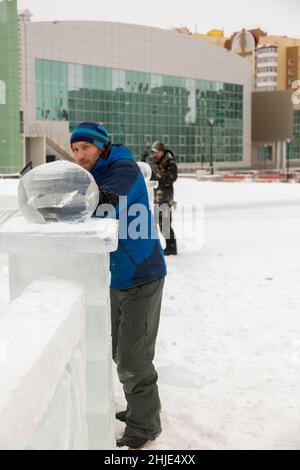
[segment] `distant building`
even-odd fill
[[[221,30],[215,29],[210,31],[206,34],[197,33],[193,33],[186,27],[180,27],[182,28],[177,28],[174,30],[178,32],[178,33],[192,37],[193,39],[197,39],[208,42],[215,45],[222,47],[224,47],[227,39],[224,35],[224,34],[223,30]]]
[[[69,144],[70,133],[76,124],[84,120],[100,121],[107,126],[113,142],[128,145],[137,159],[156,140],[161,140],[174,150],[180,167],[186,169],[206,167],[213,161],[218,169],[271,168],[285,165],[287,152],[294,165],[300,165],[300,109],[292,105],[290,88],[299,75],[299,51],[300,41],[271,37],[259,29],[236,33],[227,39],[222,30],[211,30],[205,35],[190,33],[187,28],[174,31],[127,24],[96,21],[71,21],[31,22],[32,14],[27,10],[20,12],[17,20],[17,0],[1,0],[0,5],[1,32],[0,53],[0,173],[16,173],[31,160],[34,166],[60,158],[73,159]],[[262,105],[264,92],[277,93],[282,91],[290,94],[274,96],[274,114],[272,110],[273,100],[266,99],[269,115],[278,122],[271,133],[267,121],[261,118],[265,109]],[[286,111],[277,117],[279,106],[287,106]],[[252,121],[252,105],[258,119]],[[288,115],[288,127],[280,118]],[[286,141],[289,137],[293,140],[287,150]]]
[[[211,158],[219,168],[248,168],[251,164],[251,69],[241,58],[209,43],[205,43],[169,30],[134,25],[96,21],[72,21],[32,22],[30,11],[22,11],[19,16],[19,83],[21,134],[24,144],[24,165],[31,160],[34,166],[58,158],[72,158],[69,142],[70,132],[77,123],[85,120],[100,121],[108,128],[113,142],[128,145],[137,159],[155,140],[161,140],[173,149],[181,166],[209,166]],[[7,158],[3,153],[0,158],[0,166],[5,167]],[[211,39],[223,39],[212,34]]]
[[[300,79],[300,40],[285,37],[273,36],[262,37],[256,49],[256,91],[281,91],[291,89],[293,82]]]
[[[250,62],[252,71],[252,92],[267,93],[274,93],[270,96],[253,96],[252,143],[252,168],[284,168],[288,157],[292,166],[300,166],[300,106],[292,104],[291,91],[296,81],[300,80],[300,40],[281,36],[271,36],[259,28],[250,30],[243,29],[232,34],[230,38],[226,38],[221,35],[220,40],[213,37],[214,44],[218,46],[223,47]],[[189,32],[188,28],[180,28],[178,32],[189,35],[193,38],[210,42],[212,40],[210,34],[203,35]],[[273,129],[270,133],[270,122],[273,122]],[[290,90],[290,94],[278,93]],[[285,121],[288,115],[289,119]]]
[[[20,133],[20,106],[19,85],[20,81],[19,70],[19,56],[17,20],[16,11],[16,0],[9,1],[5,0],[0,2],[0,173],[11,174],[19,173],[23,165],[23,139]]]

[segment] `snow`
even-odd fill
[[[79,443],[80,448],[86,440],[86,432],[81,428],[83,420],[79,408],[83,401],[82,377],[77,379],[76,370],[81,367],[83,360],[77,345],[84,340],[85,328],[85,308],[86,302],[84,289],[78,284],[54,278],[45,278],[30,285],[18,299],[14,301],[0,317],[0,343],[3,355],[0,365],[0,416],[1,420],[0,439],[0,449],[25,449],[29,444],[31,448],[45,448],[45,428],[53,431],[48,433],[48,444],[56,441],[59,449],[66,448],[65,439]],[[64,396],[69,413],[63,413],[67,408],[61,409]],[[72,390],[82,394],[72,401]],[[56,390],[62,384],[66,392]]]
[[[6,255],[1,255],[0,253],[0,313],[5,310],[5,309],[9,302],[9,297],[8,278],[8,256]]]
[[[118,226],[116,221],[112,219],[91,219],[83,223],[74,224],[72,223],[62,223],[53,222],[45,224],[35,224],[28,222],[21,216],[17,216],[12,218],[0,226],[0,253],[14,252],[13,253],[28,251],[26,252],[42,252],[59,251],[63,253],[69,252],[92,253],[106,253],[117,249],[117,240]]]
[[[300,329],[299,312],[300,300],[299,277],[300,233],[299,186],[281,184],[204,183],[188,180],[180,180],[175,187],[177,202],[206,201],[203,248],[197,252],[179,249],[179,257],[167,257],[168,270],[155,361],[159,376],[159,386],[162,405],[162,434],[158,439],[148,445],[147,449],[300,449]],[[117,385],[117,410],[124,409],[124,401],[121,388]],[[117,422],[118,435],[122,434],[124,424]],[[226,202],[231,208],[225,209]]]
[[[36,373],[35,378],[41,376],[40,388],[35,387],[33,380],[28,382],[26,373],[18,374],[19,383],[20,407],[13,406],[7,407],[5,418],[13,427],[14,420],[18,419],[22,428],[22,438],[16,433],[0,434],[0,447],[13,448],[14,438],[17,448],[22,448],[28,444],[30,448],[61,449],[85,448],[85,440],[80,430],[85,422],[88,428],[89,448],[94,449],[102,448],[107,449],[112,448],[115,439],[112,383],[112,369],[110,331],[109,288],[110,277],[109,268],[109,251],[117,247],[117,221],[109,219],[95,219],[75,226],[65,223],[31,224],[21,217],[15,217],[0,226],[0,252],[10,252],[9,262],[10,266],[9,279],[11,304],[0,316],[0,348],[7,340],[22,366],[24,362],[20,342],[12,329],[19,330],[23,336],[24,327],[14,313],[22,311],[22,320],[27,320],[26,312],[33,317],[31,324],[37,327],[34,331],[37,351],[42,359],[48,368],[39,369],[33,364]],[[57,311],[56,298],[56,285],[51,282],[52,278],[56,279],[62,293],[61,309],[63,314],[68,315],[75,326],[69,327],[65,324],[65,334],[74,340],[73,349],[80,349],[74,358],[62,356],[66,342],[61,334],[57,339],[57,345],[47,348],[48,337],[39,334],[39,318],[32,313],[40,314],[42,322],[46,316],[51,321],[52,311]],[[78,283],[86,298],[86,303],[81,310],[82,318],[88,328],[85,335],[85,328],[79,330],[76,320],[76,302],[72,303],[72,283],[68,288],[70,282]],[[28,404],[33,394],[29,389],[34,386],[34,393],[41,394],[49,407],[49,412],[43,415],[39,414],[40,424],[35,417],[34,412]],[[43,278],[42,293],[44,297],[35,298],[36,303],[31,302],[31,297],[26,296],[26,289],[32,289],[37,283],[41,283]],[[13,380],[20,369],[11,368],[11,361],[3,361],[5,374],[1,373],[2,380],[7,383],[6,377],[11,369]],[[52,380],[59,370],[57,366],[57,355],[66,368],[65,373],[60,374],[60,382]],[[48,381],[47,392],[50,384],[55,392],[53,400],[49,404],[49,395],[44,392],[45,373]],[[33,425],[27,435],[24,416],[28,408],[28,417]],[[14,403],[13,389],[9,386],[7,393],[9,402]],[[33,349],[27,339],[26,352],[31,360]],[[83,362],[86,366],[86,382],[84,381]],[[0,414],[2,418],[1,408],[3,393],[0,393]],[[6,318],[10,318],[10,329],[7,328]],[[84,413],[85,417],[83,421],[76,419]],[[87,346],[82,348],[85,336]],[[95,321],[95,310],[99,321]],[[58,300],[61,293],[58,289]],[[82,385],[80,394],[78,387]],[[80,348],[78,335],[80,334]]]
[[[1,216],[1,212],[5,210],[16,210],[18,207],[18,201],[17,190],[19,179],[14,179],[8,180],[4,179],[0,179],[0,225],[2,221]]]
[[[186,179],[182,178],[176,182],[175,191],[175,199],[181,204],[204,204],[207,210],[212,210],[233,208],[240,207],[255,207],[258,205],[269,206],[280,205],[288,203],[300,203],[300,193],[298,184],[274,183],[257,183],[247,182],[243,183],[213,182],[206,182],[202,183],[192,179]]]
[[[16,196],[17,194],[17,188],[19,181],[19,179],[0,179],[0,195],[1,193],[0,203],[4,198],[6,196]]]
[[[271,183],[204,183],[189,179],[180,179],[175,185],[175,197],[179,209],[184,204],[204,204],[204,238],[198,249],[189,249],[186,240],[179,240],[179,256],[167,258],[168,269],[155,362],[159,376],[159,387],[162,405],[162,435],[148,445],[147,449],[185,450],[206,449],[300,449],[300,325],[299,316],[300,294],[299,283],[300,227],[300,188],[297,184]],[[1,277],[0,299],[6,304],[7,268],[5,262]],[[122,390],[116,377],[116,410],[124,409],[125,404]],[[117,421],[117,437],[122,434],[125,425]]]

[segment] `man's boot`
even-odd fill
[[[173,255],[177,255],[177,246],[176,239],[172,240],[166,240],[166,247],[164,250],[164,255],[166,256]]]
[[[127,410],[123,410],[125,411],[116,412],[115,416],[117,420],[122,421],[120,422],[125,422],[126,424],[126,420]]]

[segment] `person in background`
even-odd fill
[[[165,256],[173,255],[177,255],[177,243],[174,231],[172,227],[172,210],[174,203],[174,189],[173,185],[177,179],[178,170],[174,154],[170,149],[167,149],[163,143],[159,141],[155,141],[152,145],[151,154],[146,160],[150,165],[152,169],[152,180],[158,181],[158,187],[155,191],[155,198],[154,202],[157,207],[159,214],[158,219],[160,230],[166,241],[166,247],[164,251]]]
[[[150,163],[148,161],[150,154],[150,152],[146,151],[144,151],[141,156],[140,159],[141,163],[142,162]]]

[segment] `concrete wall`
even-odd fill
[[[45,137],[26,137],[25,139],[26,157],[26,163],[32,161],[33,165],[33,167],[35,167],[46,162],[46,141]]]
[[[253,142],[252,153],[252,167],[259,169],[277,169],[284,168],[286,159],[285,150],[285,141],[293,137],[293,115],[292,90],[286,91],[264,92],[252,93],[252,138]],[[262,161],[257,159],[257,148],[266,144],[272,147],[272,161]],[[291,162],[294,165],[299,165],[299,160]]]
[[[293,116],[292,91],[279,91],[275,92],[259,92],[253,93],[252,104],[252,138],[253,142],[260,142],[264,143],[282,141],[293,137]]]

